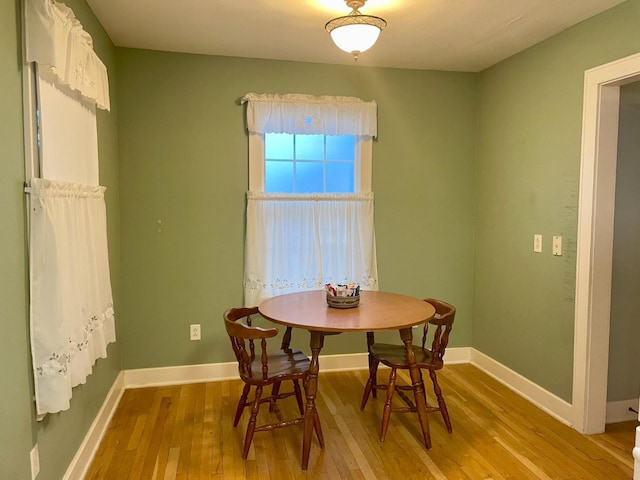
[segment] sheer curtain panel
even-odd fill
[[[322,289],[326,283],[338,283],[357,282],[366,290],[377,290],[377,267],[375,246],[373,193],[294,196],[248,192],[245,292],[245,305],[258,305],[262,300],[274,296],[298,291]]]
[[[51,181],[33,178],[30,193],[30,221],[31,337],[37,411],[38,415],[69,409],[72,388],[85,382],[96,359],[106,357],[106,346],[115,340],[114,315],[109,272],[104,194],[105,188]]]

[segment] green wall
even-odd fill
[[[0,315],[3,333],[0,342],[0,383],[4,386],[0,401],[0,479],[29,479],[29,452],[33,444],[32,431],[32,410],[30,383],[30,367],[27,310],[27,263],[25,247],[24,166],[22,115],[21,71],[19,1],[0,1],[0,225]]]
[[[479,80],[479,118],[475,244],[473,336],[473,346],[563,399],[571,401],[573,353],[576,240],[584,70],[640,51],[637,28],[640,23],[640,1],[629,0],[619,6],[580,24],[481,73]],[[552,235],[562,235],[564,252],[562,257],[551,256],[551,239]],[[543,235],[543,254],[533,253],[533,236],[536,232]]]
[[[224,309],[242,304],[245,198],[248,182],[248,142],[244,127],[244,111],[238,100],[247,92],[298,93],[356,96],[378,102],[379,137],[374,143],[373,178],[380,287],[384,290],[444,298],[459,307],[452,345],[470,345],[471,336],[473,191],[476,115],[476,76],[472,74],[399,70],[218,57],[119,49],[119,130],[121,167],[122,265],[124,368],[134,368],[232,361],[232,352],[220,318]],[[323,353],[364,352],[367,346],[363,336],[343,335],[327,339]],[[188,324],[202,323],[202,341],[189,342]],[[301,334],[300,346],[308,344],[307,334]]]
[[[0,2],[0,138],[0,273],[0,305],[3,331],[0,350],[1,382],[5,387],[0,399],[0,476],[2,480],[26,480],[31,478],[29,453],[33,445],[38,444],[41,468],[38,480],[60,480],[85,436],[121,367],[119,341],[108,348],[109,358],[96,361],[94,371],[85,384],[74,389],[70,411],[49,415],[41,422],[36,422],[29,342],[28,305],[28,266],[26,242],[25,196],[23,192],[24,164],[22,99],[21,6],[20,0]],[[107,187],[108,228],[112,282],[116,304],[116,323],[120,322],[118,305],[120,238],[118,213],[119,203],[116,107],[110,113],[98,112],[100,170],[101,183]],[[87,29],[93,34],[96,50],[109,69],[111,82],[115,83],[114,47],[83,0],[66,1]],[[111,86],[112,106],[116,106],[116,90]]]

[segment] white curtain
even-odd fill
[[[377,290],[377,268],[373,222],[373,193],[348,195],[338,194],[296,196],[248,192],[245,267],[245,305],[257,305],[264,299],[277,295],[299,291],[322,289],[326,283],[337,283],[358,282],[364,290]]]
[[[26,62],[36,62],[41,69],[48,69],[57,82],[81,93],[84,98],[103,109],[110,110],[108,77],[106,67],[94,51],[92,38],[83,28],[70,8],[53,0],[25,0],[26,50]]]
[[[106,357],[106,346],[115,340],[114,315],[109,271],[104,193],[105,188],[44,180],[35,178],[30,184],[30,251],[31,337],[37,411],[38,415],[69,409],[73,386],[85,383],[96,359]]]

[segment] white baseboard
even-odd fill
[[[477,367],[541,409],[563,423],[571,426],[573,417],[571,404],[544,389],[528,379],[477,350],[472,348],[471,353],[470,363]]]
[[[227,380],[238,378],[238,362],[225,362],[225,363],[190,365],[124,370],[124,378],[125,388],[134,388],[171,385],[196,383]]]
[[[111,419],[125,390],[124,379],[124,372],[120,371],[109,391],[101,408],[96,416],[76,454],[72,460],[63,477],[63,480],[74,480],[83,479],[93,459]]]
[[[472,347],[453,347],[446,349],[446,353],[444,359],[444,364],[459,364],[470,363],[471,359],[471,355]]]
[[[205,382],[229,380],[238,378],[237,362],[226,362],[224,363],[192,365],[152,368],[128,370],[123,371],[125,388],[134,388]],[[368,368],[368,353],[355,353],[356,354],[321,355],[319,359],[321,372],[332,372],[364,369]],[[450,364],[461,363],[470,363],[470,348],[451,348],[446,350],[446,363]]]
[[[192,365],[152,368],[128,370],[123,371],[125,388],[135,388],[195,383],[238,379],[238,362],[226,362],[224,363]],[[342,371],[367,368],[368,361],[366,352],[356,354],[332,355],[320,356],[321,371]]]
[[[638,415],[632,411],[629,411],[629,407],[636,409],[638,408],[638,398],[633,398],[628,400],[607,402],[606,411],[606,424],[637,420],[638,420]]]

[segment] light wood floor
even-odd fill
[[[378,442],[378,433],[383,401],[381,397],[370,400],[364,412],[358,410],[366,376],[365,371],[320,374],[318,406],[325,438],[325,449],[321,451],[314,437],[308,472],[300,469],[302,431],[300,426],[277,431],[256,433],[247,461],[240,458],[248,410],[237,428],[232,428],[232,417],[242,386],[240,381],[231,381],[126,390],[86,478],[91,479],[261,479],[475,479],[480,480],[531,479],[630,480],[633,475],[632,449],[636,422],[610,425],[604,435],[583,436],[544,413],[471,365],[447,365],[439,374],[453,424],[453,434],[448,434],[438,413],[429,415],[433,446],[428,452],[419,441],[420,431],[415,414],[393,414],[385,443]],[[289,398],[283,402],[283,412],[296,413],[295,399]]]

